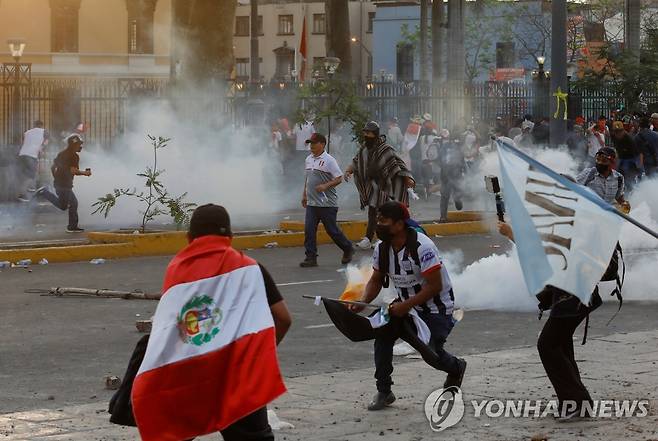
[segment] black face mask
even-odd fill
[[[371,148],[375,146],[376,144],[377,138],[373,138],[367,137],[365,138],[364,139],[364,143],[367,148]]]
[[[390,230],[390,226],[377,224],[376,229],[376,234],[378,238],[384,242],[390,242],[393,237],[393,235]]]
[[[596,169],[598,173],[602,174],[608,171],[609,169],[609,165],[596,163]]]

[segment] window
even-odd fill
[[[78,52],[78,31],[79,29],[78,16],[80,1],[62,0],[51,1],[51,52]]]
[[[325,34],[325,14],[313,14],[313,29],[312,33],[315,34]]]
[[[293,20],[293,15],[279,15],[278,20],[278,35],[294,35]]]
[[[414,81],[414,47],[410,44],[398,44],[396,58],[396,76],[401,81]]]
[[[235,36],[250,36],[250,16],[236,16],[235,29]]]
[[[150,2],[142,0],[136,0],[131,2],[127,2],[128,10],[128,53],[133,54],[153,54],[153,25],[155,6],[155,2]]]
[[[263,20],[263,16],[258,16],[257,22],[258,30],[258,34],[259,36],[263,36],[264,35]]]
[[[496,68],[500,69],[507,68],[513,68],[515,64],[515,42],[496,42]]]
[[[250,58],[236,58],[236,75],[237,79],[248,79],[250,75]]]
[[[368,15],[368,20],[367,33],[372,33],[373,31],[373,23],[375,16],[375,12],[369,12]]]

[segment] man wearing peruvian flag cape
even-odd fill
[[[132,402],[135,419],[143,441],[180,441],[219,431],[226,441],[274,440],[267,418],[266,405],[286,391],[279,369],[276,346],[290,327],[291,319],[286,306],[269,273],[254,260],[231,247],[230,219],[224,207],[210,204],[197,208],[192,217],[188,234],[189,245],[175,256],[167,268],[162,295],[153,320],[153,326],[146,353],[132,388]]]

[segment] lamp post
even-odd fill
[[[327,152],[330,152],[331,134],[331,123],[332,101],[332,88],[331,81],[340,64],[341,60],[335,57],[326,57],[324,60],[324,67],[329,81],[328,86],[329,113],[327,118],[328,122]]]
[[[354,36],[349,40],[353,43],[357,43],[360,45],[361,49],[367,53],[369,57],[369,63],[371,59],[372,60],[373,56],[371,51],[364,45],[362,41],[357,38],[357,37]],[[362,58],[360,55],[359,59],[361,63],[361,69],[362,69],[363,62],[362,64]],[[370,72],[369,68],[367,72]]]
[[[550,73],[544,70],[545,58],[544,56],[537,57],[538,69],[532,71],[532,76],[534,88],[534,94],[535,98],[534,103],[533,115],[535,119],[547,116],[546,103],[547,105],[547,92],[548,80]]]
[[[23,82],[29,84],[31,80],[31,63],[21,63],[20,61],[27,43],[21,39],[11,39],[7,41],[11,55],[14,59],[14,63],[3,63],[1,67],[2,71],[2,87],[13,87],[12,100],[12,143],[18,145],[21,141],[21,108],[20,87]]]

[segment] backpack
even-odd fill
[[[406,221],[407,227],[407,240],[405,246],[405,257],[411,257],[414,262],[417,266],[420,266],[420,259],[418,253],[418,249],[420,245],[418,238],[418,232],[425,234],[425,230],[415,221],[409,219]],[[390,283],[388,273],[390,260],[389,255],[390,247],[390,243],[381,241],[378,245],[378,261],[379,271],[384,274],[383,288],[388,288]]]

